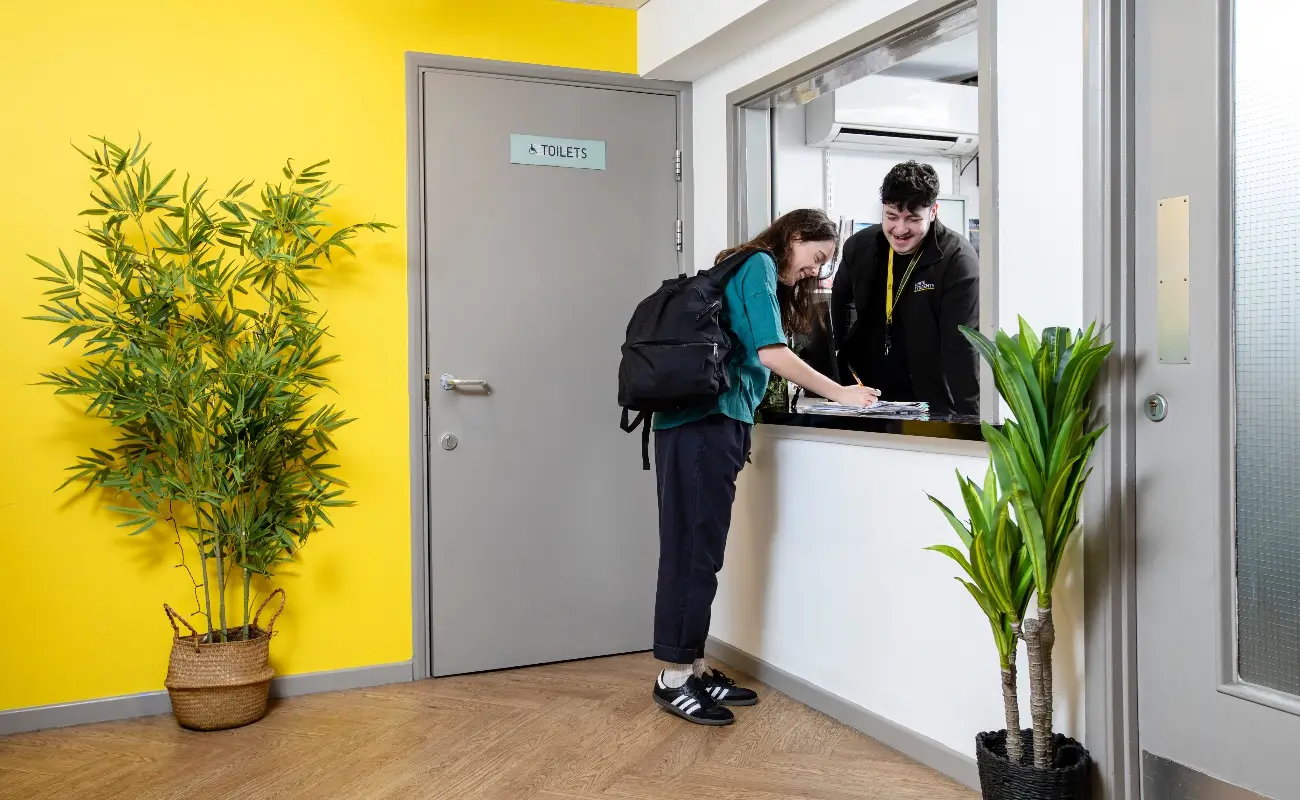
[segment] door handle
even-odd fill
[[[486,390],[490,390],[486,380],[474,379],[458,379],[449,373],[444,373],[440,378],[440,384],[442,389],[446,391],[453,391],[460,388],[475,387],[480,387]]]

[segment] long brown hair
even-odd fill
[[[799,209],[783,215],[749,242],[722,252],[715,258],[715,265],[735,253],[765,251],[772,256],[777,265],[778,285],[777,293],[783,325],[787,335],[806,334],[811,330],[815,316],[814,304],[820,277],[807,278],[790,287],[778,281],[788,269],[791,246],[797,242],[832,242],[835,248],[826,266],[830,266],[834,262],[839,246],[838,228],[821,209]]]

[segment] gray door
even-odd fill
[[[654,476],[641,471],[640,438],[621,432],[616,395],[619,348],[634,305],[663,280],[678,274],[677,106],[675,96],[435,70],[424,75],[425,155],[430,460],[429,465],[432,657],[434,675],[447,675],[650,649],[657,551]],[[511,134],[604,143],[605,170],[512,164]],[[442,374],[488,385],[441,389]],[[596,145],[586,146],[587,166],[595,166]],[[454,450],[441,447],[446,434],[456,437]]]
[[[1300,67],[1293,4],[1264,0],[1146,0],[1136,5],[1135,145],[1137,401],[1158,393],[1167,399],[1167,416],[1159,423],[1140,416],[1136,432],[1137,477],[1139,722],[1146,798],[1300,798],[1300,452],[1300,118],[1300,95],[1292,83]]]

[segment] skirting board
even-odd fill
[[[902,726],[717,639],[710,637],[706,647],[708,655],[749,675],[798,701],[847,725],[929,767],[971,788],[979,789],[978,769],[975,760],[917,732]]]
[[[70,703],[0,711],[0,736],[67,726],[110,721],[170,713],[171,708],[166,690],[106,698]],[[411,661],[397,663],[276,677],[271,685],[271,697],[280,698],[334,691],[365,688],[413,680]]]

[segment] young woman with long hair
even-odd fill
[[[693,723],[724,726],[735,720],[728,706],[754,705],[759,699],[754,691],[738,686],[723,673],[704,667],[704,649],[735,498],[736,480],[748,457],[754,414],[765,393],[772,372],[823,397],[846,405],[867,406],[876,402],[880,392],[862,386],[842,386],[811,368],[788,347],[788,336],[807,333],[813,321],[814,291],[838,250],[838,229],[823,211],[808,208],[785,214],[750,242],[719,254],[715,264],[736,253],[752,253],[727,283],[724,293],[724,327],[733,344],[728,366],[731,388],[710,406],[654,415],[660,539],[660,555],[654,628],[654,656],[666,665],[655,682],[654,699],[665,709]]]

